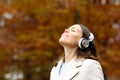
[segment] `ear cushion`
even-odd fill
[[[89,46],[89,40],[85,39],[86,38],[81,38],[78,43],[78,46],[82,49],[88,48]]]

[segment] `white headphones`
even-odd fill
[[[78,43],[79,48],[84,49],[88,48],[89,46],[89,42],[92,42],[94,40],[94,36],[93,33],[90,33],[89,39],[81,38]]]

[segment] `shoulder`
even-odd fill
[[[99,62],[99,61],[91,59],[85,59],[83,60],[82,61],[82,62],[81,66],[77,67],[76,67],[79,71],[80,73],[78,78],[84,80],[104,80],[103,73],[103,71],[100,63]],[[77,58],[78,64],[79,62],[80,64],[81,60],[78,60]],[[76,80],[78,80],[77,78]]]
[[[83,63],[82,68],[83,66],[83,69],[85,72],[86,75],[87,73],[89,80],[97,80],[95,79],[100,80],[104,80],[103,74],[104,74],[100,63],[98,62],[100,61],[90,59],[86,59]]]
[[[99,62],[99,61],[91,59],[87,59],[83,62],[83,66],[82,64],[83,68],[87,71],[85,72],[90,72],[92,75],[92,73],[97,74],[98,73],[103,74],[103,72],[101,71],[103,71],[100,63]]]
[[[99,62],[99,61],[91,59],[85,59],[82,64],[82,68],[85,70],[92,70],[90,71],[94,70],[98,70],[102,71],[102,68],[100,63]]]
[[[92,59],[79,58],[75,58],[74,57],[73,62],[72,64],[76,66],[80,66],[86,68],[89,66],[95,66],[96,65],[101,66],[101,63],[100,65],[99,61]]]
[[[85,59],[83,63],[85,65],[86,65],[90,66],[91,64],[94,65],[92,64],[96,65],[100,65],[101,66],[99,62],[99,61],[91,59]]]

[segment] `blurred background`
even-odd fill
[[[61,34],[64,30],[66,28],[76,23],[80,23],[85,25],[94,33],[95,37],[95,41],[99,58],[100,61],[104,69],[106,76],[108,79],[106,80],[119,80],[120,78],[120,44],[120,0],[0,0],[0,80],[49,80],[49,74],[54,62],[63,52],[63,48],[59,45],[58,41]]]

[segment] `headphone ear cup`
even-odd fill
[[[78,46],[82,49],[88,48],[89,46],[89,40],[85,39],[86,38],[81,38],[78,43]]]

